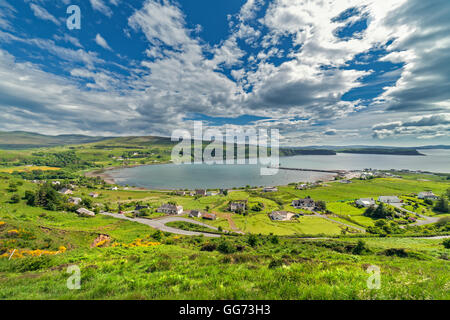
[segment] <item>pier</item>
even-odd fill
[[[273,168],[277,168],[283,170],[303,171],[308,172],[317,172],[328,173],[341,174],[345,174],[349,172],[345,170],[332,170],[314,169],[308,169],[296,168],[278,167],[271,167]]]

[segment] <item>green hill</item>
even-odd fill
[[[23,149],[47,147],[60,146],[64,145],[79,144],[97,142],[106,139],[103,137],[93,137],[81,135],[62,135],[54,136],[46,135],[35,133],[19,131],[12,132],[0,132],[0,149]]]

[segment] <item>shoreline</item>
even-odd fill
[[[141,164],[122,166],[114,166],[95,170],[86,172],[84,174],[85,177],[97,177],[109,184],[116,185],[123,187],[123,185],[118,184],[112,176],[108,172],[114,170],[132,168],[146,166],[160,165],[171,164],[166,162],[167,163],[147,164]],[[145,191],[159,191],[170,192],[183,190],[187,189],[181,187],[174,189],[151,188],[143,187],[130,187],[130,190]],[[324,182],[324,183],[333,181],[337,174],[336,174],[331,177],[322,177],[318,178],[310,183]],[[235,190],[239,190],[245,187],[231,187],[224,189]],[[274,186],[263,186],[266,187],[279,187],[285,185],[276,185]],[[216,188],[208,188],[212,190],[221,189],[221,186]],[[332,174],[331,172],[328,174]]]

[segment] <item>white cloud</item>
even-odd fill
[[[113,15],[113,11],[105,4],[103,0],[89,0],[93,9],[98,11],[109,17],[110,17]],[[117,5],[117,1],[111,1],[112,4]]]
[[[106,40],[99,34],[97,34],[95,40],[96,43],[103,48],[110,51],[113,51],[109,45],[108,44]]]
[[[51,14],[44,8],[36,4],[32,3],[30,3],[30,7],[33,12],[35,16],[43,20],[47,20],[52,22],[56,24],[57,25],[61,25],[61,22],[59,21]]]

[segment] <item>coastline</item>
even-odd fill
[[[106,167],[108,168],[97,169],[90,171],[85,172],[84,175],[86,177],[97,177],[109,184],[116,185],[117,185],[115,179],[107,172],[120,169],[132,168],[144,166],[160,165],[165,164],[169,164],[169,162],[159,162],[161,163],[142,164],[126,165],[116,166]],[[143,190],[149,190],[151,189],[142,188],[138,188],[136,189]]]

